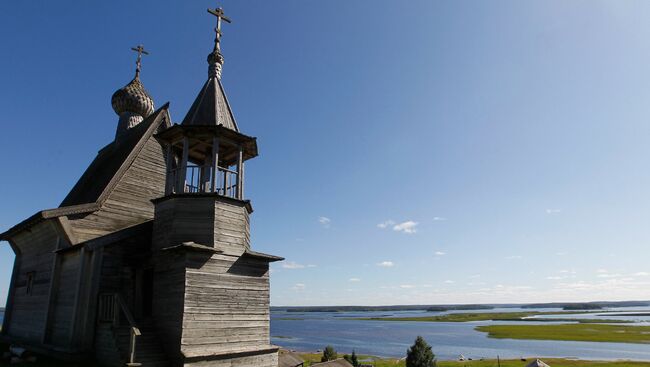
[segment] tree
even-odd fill
[[[357,356],[355,351],[353,348],[352,355],[347,355],[346,353],[343,358],[355,367],[358,367],[359,365],[358,357]]]
[[[406,363],[406,367],[435,367],[437,366],[434,354],[430,345],[420,336],[418,336],[413,344],[407,351]]]
[[[323,355],[320,362],[324,362],[333,360],[337,359],[337,353],[332,346],[328,345],[323,352]]]

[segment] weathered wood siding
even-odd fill
[[[208,255],[204,253],[188,252],[185,286],[185,303],[183,321],[182,350],[185,356],[211,355],[217,353],[232,352],[269,347],[269,286],[268,263],[257,260],[219,254]]]
[[[184,253],[166,251],[156,255],[153,261],[154,265],[153,306],[152,312],[159,341],[165,349],[166,355],[173,360],[181,360],[181,355],[180,344],[182,333],[182,323],[184,302],[185,280],[185,274]]]
[[[72,341],[72,336],[74,325],[75,307],[75,303],[77,299],[78,284],[81,261],[81,255],[80,251],[75,251],[66,253],[60,255],[60,270],[57,281],[52,293],[53,301],[52,299],[51,320],[49,321],[48,330],[47,341],[58,346],[69,346]]]
[[[95,358],[99,365],[104,366],[122,366],[124,365],[120,357],[120,353],[116,343],[112,326],[108,324],[101,324],[97,326],[95,336]]]
[[[117,184],[104,203],[99,211],[86,215],[70,216],[71,224],[77,239],[83,241],[101,236],[144,222],[153,218],[154,208],[150,200],[164,195],[166,171],[164,151],[160,144],[155,138],[151,137],[145,144],[143,148]]]
[[[246,208],[242,205],[237,205],[227,201],[216,200],[215,203],[214,228],[214,238],[216,246],[226,254],[239,255],[245,250],[250,248],[250,223],[249,214]]]
[[[219,360],[209,360],[185,363],[184,367],[278,367],[278,353],[277,352],[266,353],[258,355],[238,357]]]
[[[21,232],[14,237],[13,241],[20,250],[16,264],[18,267],[16,275],[12,312],[8,321],[8,335],[15,338],[40,343],[44,335],[49,301],[49,295],[54,259],[54,253],[60,240],[55,225],[52,221],[45,221],[36,225],[29,230]],[[27,294],[27,282],[29,273],[33,274],[33,284],[31,294]]]
[[[216,196],[198,196],[194,197],[171,197],[156,203],[156,207],[154,227],[154,244],[157,249],[178,245],[181,243],[191,241],[199,244],[217,248],[227,254],[238,256],[250,247],[250,225],[249,214],[243,202],[237,202]]]

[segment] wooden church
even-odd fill
[[[105,366],[200,366],[277,367],[279,349],[269,343],[269,263],[283,259],[251,250],[249,218],[253,210],[250,201],[245,199],[245,162],[258,154],[256,138],[243,134],[234,117],[221,82],[221,73],[224,59],[220,49],[221,23],[230,21],[220,8],[209,12],[217,17],[215,46],[208,58],[208,78],[181,123],[172,124],[167,103],[155,111],[153,102],[140,80],[140,59],[145,50],[139,45],[135,79],[112,95],[112,106],[119,117],[114,141],[103,147],[58,208],[40,211],[0,235],[0,240],[8,241],[16,256],[1,336],[3,340],[39,352],[66,358],[91,358]]]

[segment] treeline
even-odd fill
[[[605,308],[622,307],[641,307],[650,306],[650,302],[646,301],[618,301],[614,302],[595,302],[573,303],[546,303],[530,304],[522,306],[522,308],[561,308],[564,310],[597,310]]]
[[[383,311],[422,311],[439,312],[457,310],[473,310],[492,309],[494,306],[484,305],[394,305],[392,306],[316,306],[294,307],[272,307],[272,311],[301,312],[354,312]]]
[[[569,303],[565,302],[538,303],[532,304],[471,304],[433,305],[401,305],[379,306],[304,306],[271,307],[271,311],[302,312],[340,312],[397,311],[421,311],[438,312],[468,310],[485,310],[497,308],[522,308],[526,309],[537,308],[560,308],[566,310],[596,310],[604,308],[621,307],[643,307],[650,306],[650,301],[627,301],[603,302],[600,301],[596,302],[586,302],[580,303],[573,302]]]

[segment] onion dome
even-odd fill
[[[138,55],[136,73],[134,79],[125,86],[115,92],[112,96],[111,101],[112,107],[119,118],[118,126],[116,134],[116,138],[129,129],[137,125],[154,112],[154,101],[148,93],[141,82],[139,77],[141,65],[141,53],[147,54],[141,46],[132,49],[138,51]]]

